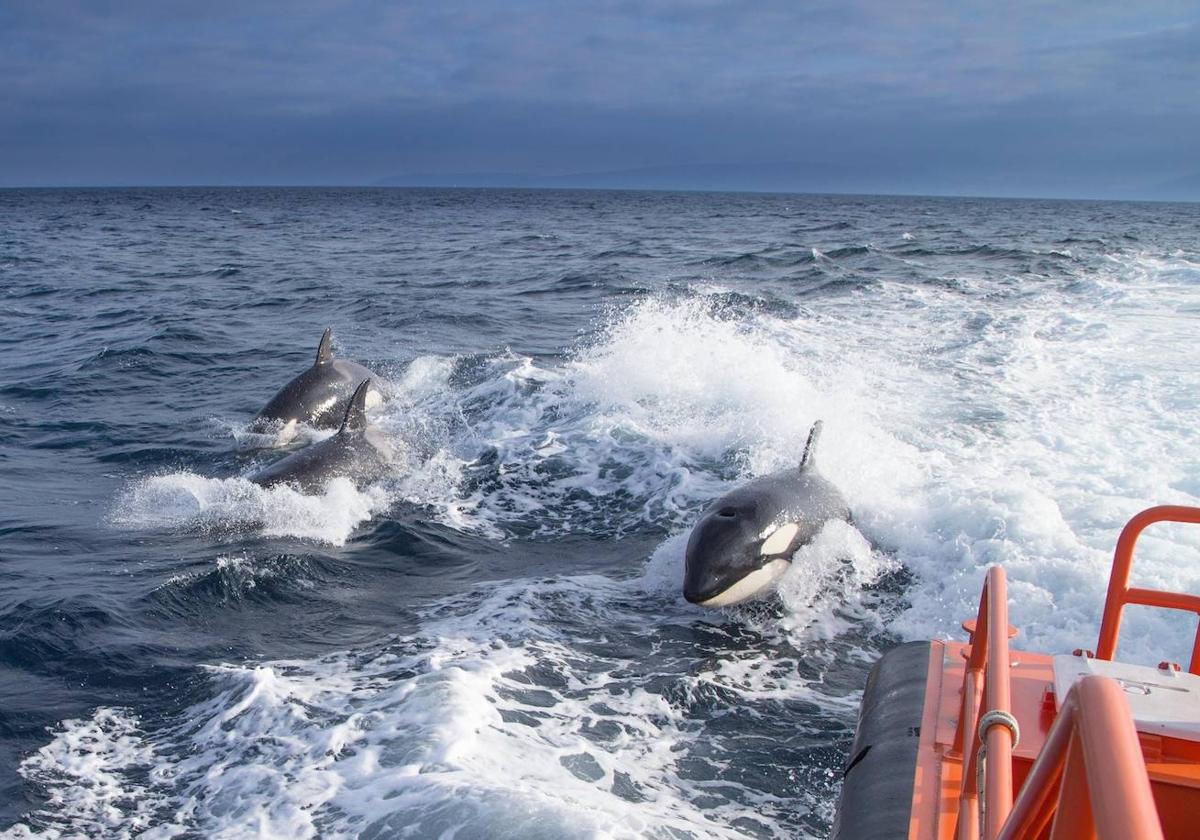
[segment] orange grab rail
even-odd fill
[[[980,747],[986,742],[987,769],[984,788],[983,826],[984,838],[994,838],[1007,818],[1013,802],[1011,754],[1015,732],[991,715],[984,733],[976,734],[980,716],[980,702],[990,712],[1010,717],[1011,710],[1008,608],[1006,577],[1001,566],[989,568],[980,601],[978,616],[973,626],[966,625],[971,635],[971,649],[965,671],[961,710],[954,745],[969,755],[963,769],[957,830],[958,840],[977,840],[980,836],[980,808],[977,769],[982,759]]]
[[[1136,730],[1120,684],[1108,677],[1090,676],[1082,678],[1070,691],[1049,732],[1044,745],[999,836],[999,840],[1016,840],[1041,836],[1049,824],[1051,840],[1097,837],[1101,840],[1162,840],[1163,836]],[[1057,800],[1052,796],[1057,786]]]
[[[1200,524],[1200,508],[1183,506],[1156,506],[1138,513],[1124,527],[1117,542],[1096,652],[1096,658],[1111,660],[1115,654],[1123,610],[1126,605],[1134,604],[1193,612],[1200,618],[1200,596],[1164,591],[1128,587],[1128,583],[1134,546],[1138,537],[1145,528],[1157,522],[1174,522]],[[1189,666],[1189,673],[1200,675],[1200,623],[1198,625]]]

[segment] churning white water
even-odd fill
[[[371,413],[399,453],[391,475],[365,488],[337,478],[320,493],[258,488],[243,477],[279,452],[253,449],[209,474],[170,465],[126,483],[107,517],[116,532],[283,539],[345,553],[396,511],[511,554],[503,573],[485,568],[450,595],[395,603],[398,631],[326,656],[208,662],[180,706],[157,712],[108,704],[59,724],[20,769],[47,801],[8,836],[582,838],[819,836],[829,825],[862,680],[871,660],[895,640],[954,635],[975,610],[985,568],[1001,562],[1008,571],[1018,646],[1057,651],[1093,646],[1114,540],[1127,517],[1154,503],[1200,504],[1200,373],[1193,354],[1200,331],[1200,256],[1111,247],[1083,262],[1069,244],[1027,251],[1034,267],[1018,277],[995,265],[996,251],[926,247],[916,218],[856,249],[763,247],[754,265],[811,266],[804,280],[772,278],[769,292],[749,293],[724,272],[607,301],[580,336],[550,355],[497,347],[485,353],[418,352],[391,365],[390,399]],[[679,592],[687,530],[709,501],[749,478],[796,463],[815,419],[825,422],[817,463],[851,502],[854,525],[833,524],[798,552],[771,602],[714,613],[684,604]],[[1142,541],[1135,575],[1146,585],[1200,592],[1200,530],[1157,526]],[[305,570],[302,564],[223,549],[206,569],[165,580],[165,591],[215,577],[223,598]],[[1187,619],[1133,610],[1124,628],[1122,653],[1135,660],[1183,659],[1193,631]],[[611,552],[600,569],[580,555],[601,546]],[[561,566],[533,559],[561,545]]]

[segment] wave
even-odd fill
[[[139,481],[123,492],[109,518],[114,526],[138,530],[157,529],[188,530],[217,535],[227,535],[250,531],[269,536],[286,536],[343,546],[358,525],[388,508],[390,502],[386,492],[377,486],[357,489],[348,478],[336,478],[330,481],[322,493],[308,495],[287,486],[263,488],[243,478],[218,479],[184,472],[155,476]]]
[[[291,554],[283,554],[262,558],[243,553],[219,556],[201,569],[174,575],[161,584],[148,596],[158,612],[178,616],[210,613],[214,607],[263,602],[301,603],[314,586],[335,581],[338,572],[316,558]]]
[[[182,472],[139,480],[122,496],[112,521],[126,528],[191,528],[218,534],[247,531],[343,544],[366,522],[400,505],[414,505],[443,526],[495,540],[553,541],[572,535],[660,535],[686,527],[706,503],[742,480],[794,463],[813,420],[826,420],[822,467],[847,495],[866,539],[912,572],[911,608],[893,623],[906,636],[948,633],[972,610],[982,564],[1004,561],[1023,600],[1013,618],[1036,627],[1029,644],[1078,646],[1072,628],[1093,622],[1102,596],[1098,588],[1119,521],[1143,501],[1190,501],[1187,456],[1176,462],[1161,453],[1160,434],[1186,453],[1196,405],[1172,360],[1189,328],[1183,321],[1167,332],[1141,326],[1173,295],[1184,305],[1197,269],[1183,257],[1161,261],[1127,254],[1075,280],[1091,284],[1086,292],[1067,284],[1015,287],[993,300],[961,285],[914,284],[880,279],[859,289],[870,305],[841,306],[842,295],[819,299],[802,311],[748,305],[735,293],[707,283],[678,295],[642,297],[612,310],[596,331],[562,358],[536,358],[512,352],[476,357],[420,357],[399,374],[400,386],[376,421],[403,453],[394,474],[366,489],[341,482],[314,496]],[[1132,345],[1163,350],[1161,372],[1143,358],[1131,366],[1126,348]],[[1183,586],[1191,579],[1182,567],[1157,566]],[[1148,645],[1152,626],[1135,622],[1132,631]],[[1131,463],[1152,464],[1139,477]],[[1121,397],[1131,387],[1145,399]]]
[[[827,253],[819,250],[815,247],[803,249],[787,248],[768,248],[760,251],[706,258],[697,262],[697,265],[750,272],[793,268],[813,264],[824,258],[835,260],[871,252],[867,246],[849,246],[841,248],[833,249]]]
[[[618,581],[593,575],[508,581],[442,601],[426,610],[418,633],[359,650],[317,658],[210,667],[205,700],[146,721],[130,708],[102,707],[89,718],[63,721],[50,743],[22,763],[20,772],[47,792],[48,806],[28,815],[19,833],[92,833],[102,824],[108,836],[236,836],[252,827],[260,836],[341,837],[411,832],[416,835],[595,837],[741,837],[748,833],[817,833],[827,819],[842,743],[829,744],[830,730],[847,740],[855,712],[855,689],[829,684],[821,673],[844,649],[804,644],[804,630],[783,636],[758,626],[753,614],[718,625],[695,624],[696,610],[659,590],[663,567],[681,562],[677,538],[639,576]],[[812,561],[833,567],[845,561],[846,535],[835,533],[813,549]],[[653,627],[643,624],[648,609],[661,618]],[[795,723],[821,721],[810,735]]]
[[[823,256],[829,259],[836,260],[844,259],[848,257],[860,256],[872,253],[872,250],[869,246],[863,245],[852,245],[829,250],[824,252]]]
[[[1148,502],[1196,503],[1200,420],[1196,373],[1183,349],[1195,344],[1199,271],[1186,217],[1123,205],[1099,220],[1020,215],[1025,204],[935,203],[896,202],[880,221],[865,198],[741,213],[760,199],[677,198],[681,228],[653,238],[655,263],[631,254],[587,283],[590,254],[652,242],[579,204],[580,222],[557,217],[578,266],[540,242],[511,240],[531,227],[496,229],[491,208],[451,240],[426,235],[451,217],[410,212],[411,194],[387,194],[354,221],[290,194],[265,216],[277,234],[245,250],[263,259],[253,268],[231,247],[198,266],[181,236],[174,251],[116,257],[100,269],[169,293],[150,328],[169,340],[174,388],[99,357],[94,370],[46,381],[43,359],[18,353],[3,399],[18,442],[58,447],[79,436],[82,489],[42,481],[39,492],[65,503],[31,513],[23,498],[10,512],[15,538],[32,546],[2,649],[35,684],[20,700],[59,724],[21,767],[30,795],[46,797],[11,834],[61,836],[345,836],[409,832],[468,836],[619,836],[824,835],[868,662],[895,639],[959,634],[989,562],[1007,564],[1019,645],[1057,650],[1092,645],[1112,543],[1124,518]],[[331,311],[376,325],[374,357],[411,359],[411,347],[441,348],[385,372],[400,385],[374,418],[399,451],[395,472],[366,488],[337,482],[312,495],[261,490],[233,474],[281,453],[206,415],[259,401],[212,383],[212,376],[265,374],[264,345],[293,339],[279,323]],[[716,613],[685,605],[679,592],[688,529],[706,503],[747,479],[795,463],[813,419],[827,421],[818,461],[853,505],[855,526],[835,523],[795,557],[774,598]],[[49,293],[18,303],[18,322],[62,371],[147,333],[120,302],[101,298],[75,331],[63,328],[62,286],[39,274],[20,283]],[[1200,587],[1200,534],[1158,527],[1140,545],[1139,572],[1152,586]],[[1187,621],[1133,613],[1124,622],[1123,653],[1145,659],[1182,658],[1162,640],[1192,636]],[[234,301],[201,281],[153,280],[150,273],[223,264],[264,285]],[[124,480],[107,522],[137,533],[93,538],[94,506],[66,504],[107,492]],[[54,586],[86,598],[30,597],[43,578],[42,557],[83,556]],[[9,448],[21,477],[64,463],[57,452]],[[291,657],[197,665],[260,650],[259,636]],[[854,226],[854,236],[797,236],[796,224]],[[517,297],[562,282],[563,307]],[[461,194],[448,206],[456,223],[480,201]],[[288,277],[298,246],[308,258],[303,278]],[[111,422],[112,436],[59,421]],[[209,319],[191,335],[171,331],[194,316]],[[1072,230],[1111,242],[1066,244]],[[9,745],[39,738],[28,720]],[[894,245],[925,249],[928,260],[891,251]],[[704,256],[742,262],[697,270]],[[432,315],[414,315],[413,301],[437,304]],[[464,292],[440,309],[441,287]],[[372,240],[354,248],[357,222]]]
[[[794,233],[808,233],[847,230],[854,229],[856,224],[848,221],[838,221],[814,226],[800,227],[795,229]]]
[[[5,611],[5,629],[0,632],[0,661],[6,665],[23,667],[35,672],[52,673],[71,672],[91,655],[80,655],[77,641],[98,630],[128,626],[128,622],[104,599],[74,597],[54,600],[48,603],[28,600],[8,606]]]

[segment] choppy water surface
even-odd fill
[[[972,612],[985,565],[1006,564],[1023,645],[1060,650],[1093,644],[1111,546],[1124,519],[1149,503],[1200,503],[1200,206],[792,196],[519,191],[191,189],[0,192],[0,822],[9,837],[774,837],[827,833],[862,682],[872,660],[896,640],[951,633]],[[820,463],[851,501],[857,527],[832,526],[798,555],[775,600],[719,613],[688,606],[678,594],[686,530],[707,501],[746,478],[794,463],[813,419],[826,420]],[[274,389],[309,364],[323,326],[334,326],[337,351],[385,374],[393,394],[374,416],[401,454],[394,474],[365,489],[338,479],[317,496],[253,486],[242,476],[279,455],[245,427]],[[1146,539],[1140,573],[1151,584],[1200,590],[1200,535],[1162,527]],[[1129,656],[1181,658],[1191,628],[1135,610],[1124,633]]]

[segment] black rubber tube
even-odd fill
[[[908,836],[919,735],[924,705],[930,647],[930,642],[912,642],[890,650],[872,668],[864,691],[857,731],[847,762],[831,840],[902,840]]]

